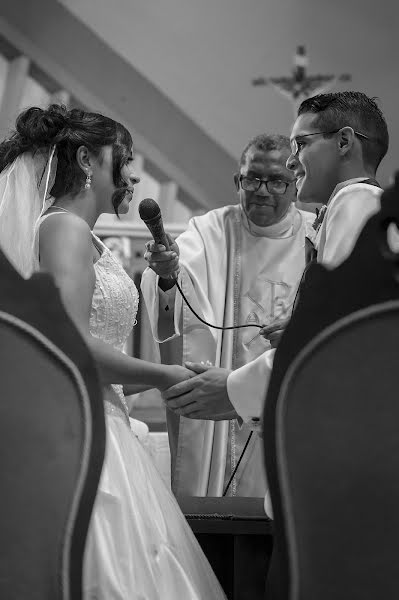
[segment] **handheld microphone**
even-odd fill
[[[164,245],[168,252],[170,249],[169,242],[164,229],[160,208],[156,201],[150,198],[144,198],[139,204],[138,208],[140,217],[148,228],[156,244]],[[167,277],[171,280],[176,280],[178,275],[178,270]]]
[[[170,249],[168,240],[164,230],[160,208],[156,201],[150,198],[145,198],[140,202],[138,207],[140,218],[142,219],[149,230],[156,244],[164,245],[167,251]]]

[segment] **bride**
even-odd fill
[[[138,293],[135,285],[111,253],[91,231],[101,213],[127,213],[138,179],[134,172],[134,161],[131,135],[121,124],[101,115],[53,105],[47,110],[31,107],[18,117],[14,134],[0,145],[0,244],[14,264],[26,278],[39,267],[52,274],[59,289],[66,309],[90,348],[98,367],[103,384],[106,419],[106,455],[87,540],[84,563],[84,599],[89,600],[217,600],[225,597],[219,584],[177,504],[148,455],[130,428],[128,410],[124,395],[156,387],[161,391],[191,376],[184,367],[155,364],[130,357],[123,353],[123,346],[135,322],[138,304]]]

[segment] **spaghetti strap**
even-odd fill
[[[98,238],[91,230],[91,234],[93,239],[93,243],[100,252],[101,254],[105,251],[109,251],[109,248],[104,244],[100,238]]]
[[[41,216],[38,221],[38,226],[40,226],[44,221],[46,219],[50,216],[52,215],[59,214],[63,214],[70,213],[70,211],[67,211],[67,210],[60,207],[57,207],[58,210],[53,212],[47,213]]]

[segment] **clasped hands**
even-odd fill
[[[191,378],[180,382],[163,391],[162,396],[167,407],[178,415],[193,419],[214,420],[214,421],[235,419],[238,416],[234,408],[229,399],[227,391],[227,380],[230,370],[205,365],[201,363],[196,363],[186,362],[185,365],[193,374]]]
[[[238,416],[229,398],[227,390],[227,378],[231,371],[227,369],[214,367],[198,363],[186,362],[185,367],[191,371],[192,376],[181,381],[162,391],[162,396],[167,407],[178,415],[193,419],[214,420],[214,421],[236,419]],[[259,333],[270,342],[272,347],[276,347],[287,324],[290,319],[284,319],[262,328]]]

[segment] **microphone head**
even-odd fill
[[[156,201],[150,198],[145,198],[140,202],[138,207],[140,218],[145,222],[153,219],[158,217],[161,213],[160,208]]]

